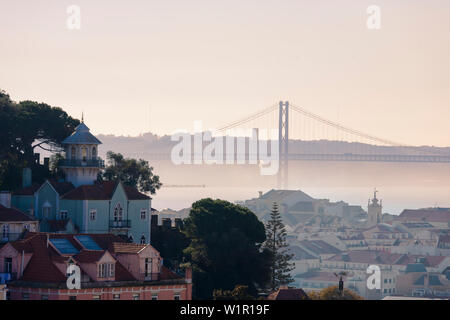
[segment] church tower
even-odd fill
[[[375,190],[374,193],[373,199],[368,201],[368,227],[371,227],[377,225],[377,224],[382,222],[382,201],[377,199],[377,190]]]
[[[67,182],[71,182],[76,187],[83,185],[93,185],[97,178],[97,175],[104,166],[104,161],[98,157],[98,147],[101,143],[95,136],[90,133],[90,130],[84,123],[83,117],[82,122],[76,127],[74,132],[61,143],[65,148],[65,159],[62,160],[59,165],[65,173]]]

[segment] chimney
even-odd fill
[[[22,187],[25,188],[31,186],[32,182],[32,172],[30,168],[23,168],[22,173]]]
[[[11,208],[11,193],[8,191],[1,191],[0,194],[0,204],[7,208]]]
[[[259,197],[260,198],[262,198],[263,192],[262,191],[258,191]]]
[[[186,268],[185,273],[185,278],[188,282],[189,283],[193,282],[192,281],[192,269],[193,268],[190,267]]]

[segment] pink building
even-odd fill
[[[22,240],[8,243],[0,249],[0,270],[7,270],[10,274],[11,281],[8,282],[9,298],[13,300],[124,300],[192,300],[192,272],[188,269],[183,277],[171,271],[162,265],[162,259],[158,251],[148,244],[138,244],[125,242],[121,237],[109,234],[62,234],[30,233]],[[81,272],[81,289],[67,289],[67,267],[72,264],[78,266]]]

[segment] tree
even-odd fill
[[[308,296],[313,300],[362,300],[364,299],[352,291],[348,289],[344,289],[342,296],[340,291],[339,290],[338,286],[333,286],[321,290],[320,292],[312,292],[308,293]]]
[[[288,245],[286,242],[286,231],[276,203],[274,203],[270,216],[270,218],[266,225],[266,239],[264,246],[270,253],[270,270],[271,274],[270,289],[273,291],[283,285],[287,285],[294,281],[290,275],[290,271],[294,269],[293,265],[290,261],[294,255],[288,253]]]
[[[248,293],[248,286],[241,285],[237,285],[233,290],[224,290],[218,289],[214,290],[213,295],[213,299],[216,300],[254,300],[254,297]]]
[[[31,101],[24,101],[17,103],[11,100],[8,94],[0,90],[0,117],[1,121],[0,130],[0,188],[5,189],[14,190],[20,186],[22,168],[29,167],[33,170],[33,180],[37,182],[41,182],[48,178],[52,178],[51,173],[47,168],[43,168],[35,159],[35,152],[37,148],[49,151],[61,151],[61,141],[71,134],[80,121],[70,117],[60,108],[56,107],[52,107],[44,103],[39,103]]]
[[[109,151],[108,150],[107,155],[108,164],[100,178],[111,181],[118,180],[122,181],[125,184],[137,188],[142,192],[149,192],[154,195],[158,189],[162,186],[158,176],[153,174],[153,167],[150,167],[148,162],[142,159],[136,160],[137,159],[124,158],[122,154]]]
[[[246,208],[226,201],[207,198],[193,203],[189,216],[185,221],[185,234],[190,240],[190,244],[185,250],[186,257],[194,272],[194,296],[199,299],[211,299],[214,290],[233,290],[237,284],[247,286],[250,294],[256,295],[258,286],[264,286],[269,279],[268,254],[265,250],[261,250],[261,245],[265,239],[264,225],[258,219],[255,214]]]

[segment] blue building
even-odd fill
[[[72,233],[111,233],[128,237],[137,243],[149,243],[151,226],[151,198],[132,187],[125,185],[119,181],[111,181],[97,182],[97,175],[104,167],[104,161],[98,157],[98,147],[101,143],[95,136],[91,134],[89,128],[83,122],[75,128],[75,132],[62,142],[65,149],[65,158],[60,161],[59,166],[65,173],[67,181],[46,181],[41,185],[31,184],[31,172],[24,170],[23,189],[13,194],[11,200],[13,206],[33,216],[40,221],[40,231],[47,232]]]

